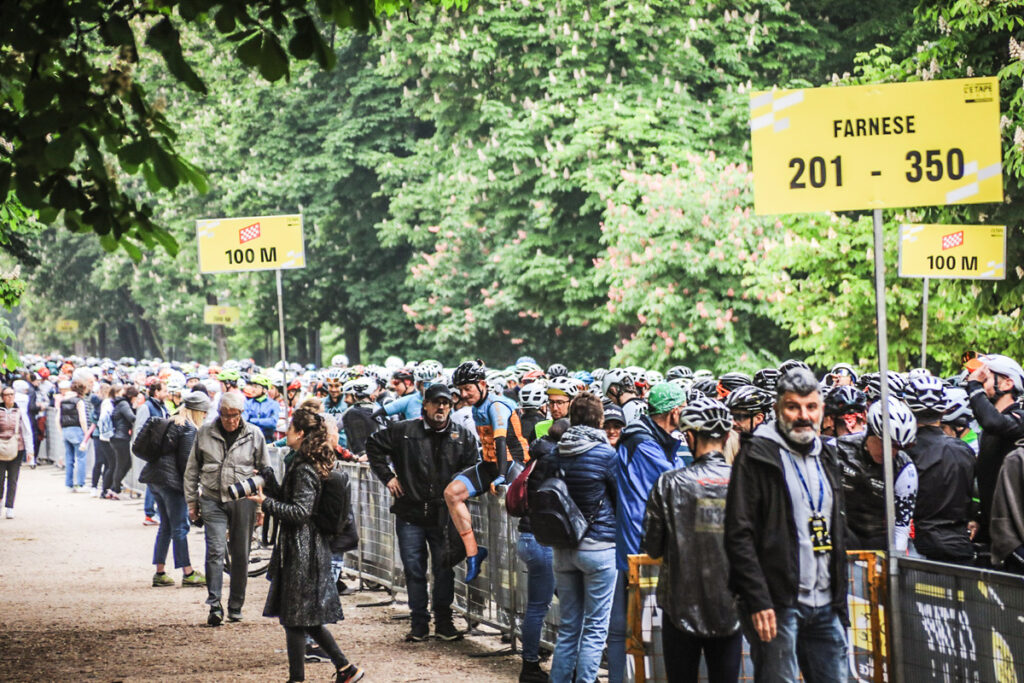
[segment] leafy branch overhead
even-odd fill
[[[207,86],[182,49],[181,28],[216,30],[231,44],[238,59],[270,82],[288,78],[290,60],[315,60],[324,70],[334,67],[335,53],[332,45],[334,26],[365,31],[377,25],[379,13],[392,14],[409,6],[409,0],[256,0],[120,0],[112,2],[30,0],[0,3],[0,203],[23,205],[47,224],[62,216],[65,227],[75,232],[96,232],[107,252],[122,246],[134,260],[159,245],[173,255],[178,245],[148,205],[131,196],[118,180],[120,174],[141,175],[152,192],[191,185],[200,192],[208,190],[205,174],[178,151],[176,129],[169,124],[159,103],[134,76],[141,51],[148,49],[161,56],[171,74],[192,91],[205,94]]]

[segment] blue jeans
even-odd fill
[[[144,501],[144,513],[146,517],[152,518],[157,516],[158,514],[157,504],[152,490],[150,486],[147,486]],[[159,515],[162,519],[162,514]]]
[[[153,564],[165,564],[169,547],[173,540],[173,553],[175,568],[191,566],[188,543],[188,534],[190,526],[184,493],[164,486],[149,484],[146,492],[152,492],[159,512],[160,522],[154,546]]]
[[[427,582],[427,552],[429,548],[433,584],[431,606],[437,623],[451,622],[452,616],[451,606],[454,599],[454,570],[442,564],[442,529],[438,527],[429,528],[406,522],[396,517],[396,532],[404,571],[413,627],[429,625]]]
[[[750,653],[754,668],[754,682],[796,681],[798,676],[798,667],[806,683],[838,683],[847,681],[847,652],[846,633],[835,610],[829,605],[817,608],[799,605],[794,608],[776,609],[777,637],[766,643],[761,641],[754,629],[749,615],[743,614],[741,618],[742,626],[750,647]]]
[[[550,676],[553,683],[570,683],[575,669],[575,680],[588,683],[596,680],[607,635],[614,587],[616,582],[615,548],[604,550],[590,550],[554,549],[553,562],[558,592],[561,618]]]
[[[619,569],[614,592],[607,642],[608,683],[623,683],[625,676],[626,659],[627,607],[627,595],[628,573]]]
[[[552,549],[537,543],[532,533],[522,533],[517,544],[517,553],[519,558],[526,566],[528,575],[527,588],[527,604],[522,623],[522,659],[533,663],[539,661],[539,646],[544,620],[551,603],[554,592],[554,577],[552,565]]]
[[[65,449],[65,486],[69,488],[73,486],[84,487],[86,474],[87,449],[78,448],[84,440],[84,433],[80,426],[63,427],[62,433]]]

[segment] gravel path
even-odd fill
[[[35,470],[22,467],[14,520],[0,519],[0,679],[7,681],[85,680],[114,681],[249,681],[286,680],[288,676],[283,631],[276,621],[261,616],[268,585],[264,577],[250,578],[242,622],[215,628],[206,627],[205,588],[151,588],[151,556],[156,527],[143,527],[142,500],[116,502],[92,498],[87,493],[69,494],[63,486],[64,470],[42,465]],[[457,643],[404,643],[408,621],[393,618],[407,613],[406,605],[358,608],[359,603],[381,602],[383,593],[361,593],[342,598],[347,620],[330,628],[347,656],[366,670],[367,681],[518,681],[519,657],[469,657],[502,647],[496,637],[473,637]],[[201,570],[204,554],[203,531],[196,528],[189,536],[192,560]],[[333,668],[328,664],[307,664],[306,681],[333,680]],[[177,581],[181,571],[169,570]]]

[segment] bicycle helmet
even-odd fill
[[[388,356],[384,362],[384,367],[390,371],[394,371],[404,366],[404,364],[401,358],[393,355],[392,356]]]
[[[744,385],[735,389],[725,398],[724,405],[733,413],[747,413],[751,414],[766,413],[770,410],[774,402],[773,395],[758,387],[751,385]]]
[[[683,409],[680,416],[680,425],[685,430],[691,430],[715,439],[720,439],[726,436],[733,427],[733,419],[728,407],[718,400],[698,397],[697,399],[687,404]]]
[[[323,372],[323,379],[328,382],[342,382],[346,379],[348,374],[345,369],[335,366],[330,367]]]
[[[880,373],[875,373],[867,373],[861,376],[858,382],[858,386],[866,395],[870,404],[881,399],[881,386]],[[890,395],[898,399],[902,399],[905,384],[902,378],[897,374],[893,372],[889,372],[887,376]]]
[[[949,424],[962,427],[966,427],[974,417],[970,404],[969,397],[965,389],[958,388],[947,388],[946,392],[947,408],[941,420],[942,423]]]
[[[666,380],[670,381],[677,378],[688,379],[693,377],[693,370],[686,366],[677,365],[668,370],[665,376]]]
[[[634,385],[641,394],[653,384],[648,380],[646,372],[641,366],[630,366],[625,369],[633,378]]]
[[[591,373],[594,382],[601,383],[608,370],[603,368],[596,368]]]
[[[708,398],[717,398],[717,383],[714,378],[708,377],[697,379],[696,378],[690,387]]]
[[[522,408],[538,409],[544,406],[548,400],[546,391],[546,387],[544,383],[540,381],[535,381],[522,387],[519,393],[519,401]]]
[[[693,373],[692,378],[695,381],[702,379],[709,378],[714,378],[714,374],[709,370],[703,369],[699,369]]]
[[[912,368],[907,374],[907,380],[917,377],[928,377],[932,376],[930,372],[925,368]]]
[[[756,372],[753,378],[753,384],[771,393],[775,393],[778,380],[781,376],[781,372],[775,368],[766,368]]]
[[[832,387],[825,395],[823,406],[825,415],[836,416],[858,413],[865,413],[867,409],[867,397],[863,392],[855,387],[846,385]]]
[[[626,369],[613,369],[606,372],[602,380],[602,394],[608,395],[609,390],[616,386],[621,391],[625,391],[631,393],[635,393],[635,386],[633,377]]]
[[[858,377],[852,366],[846,363],[838,363],[831,369],[830,374],[833,375],[848,375],[853,383],[857,382]]]
[[[394,371],[391,377],[392,380],[407,381],[415,381],[415,376],[413,370],[407,367],[403,367]]]
[[[486,369],[482,361],[478,359],[462,362],[455,370],[453,374],[453,383],[457,386],[474,383],[486,380]]]
[[[800,368],[810,371],[810,366],[803,361],[792,359],[786,359],[779,367],[780,377],[795,369]]]
[[[265,375],[261,374],[257,374],[251,378],[250,383],[256,385],[264,387],[266,389],[270,389],[273,385],[269,377]]]
[[[979,355],[978,360],[985,364],[991,372],[1010,378],[1013,382],[1015,395],[1024,392],[1024,371],[1018,363],[1012,359],[1004,355],[995,354]]]
[[[337,354],[332,357],[331,362],[331,366],[337,368],[345,367],[349,364],[349,360],[346,354]]]
[[[546,392],[548,395],[555,394],[562,394],[571,399],[573,398],[586,388],[580,381],[570,377],[556,377],[547,385]]]
[[[565,365],[558,363],[554,363],[548,367],[546,373],[549,379],[554,379],[560,377],[568,376],[569,372]]]
[[[545,376],[543,372],[539,370],[530,370],[523,374],[520,381],[525,385],[530,383],[534,383],[538,381],[543,381]]]
[[[528,363],[538,367],[539,369],[539,366],[534,358],[530,356],[522,356],[516,359],[516,364],[517,366],[523,363]]]
[[[429,382],[436,379],[443,371],[443,366],[439,361],[433,360],[425,360],[418,364],[413,370],[414,377],[416,382]]]
[[[234,369],[224,369],[216,376],[218,380],[227,383],[237,383],[241,378],[240,373]]]
[[[652,386],[665,382],[665,377],[660,372],[653,370],[648,370],[646,373],[646,378],[651,387]]]
[[[719,398],[723,398],[739,387],[752,385],[752,380],[750,376],[740,372],[729,372],[722,375],[719,379],[716,388]]]
[[[572,377],[579,380],[584,384],[588,386],[595,384],[595,377],[590,373],[584,370],[585,371],[579,371],[572,373]]]
[[[900,400],[890,397],[888,407],[891,439],[902,449],[912,445],[916,438],[917,424],[916,419],[907,405]],[[867,419],[870,433],[880,437],[883,432],[882,403],[878,401],[872,405],[868,412]]]
[[[374,378],[364,376],[348,381],[342,388],[343,394],[351,395],[358,399],[369,399],[370,397],[377,388],[376,381]]]
[[[904,400],[912,412],[916,414],[926,414],[930,413],[939,415],[945,412],[948,406],[945,384],[940,379],[932,376],[919,374],[910,378],[904,389]]]

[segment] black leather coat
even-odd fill
[[[331,565],[331,552],[329,540],[314,524],[311,517],[322,486],[321,479],[307,458],[300,456],[293,461],[281,485],[279,499],[267,498],[262,505],[263,512],[276,517],[280,524],[280,531],[273,551],[268,573],[271,584],[264,610],[264,616],[279,618],[281,624],[288,627],[315,626],[335,622],[344,618]]]

